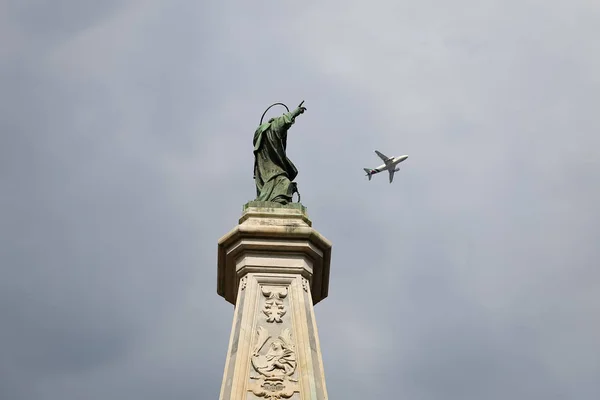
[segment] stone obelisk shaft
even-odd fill
[[[322,359],[313,306],[327,296],[331,243],[314,230],[304,208],[298,204],[279,206],[269,203],[250,202],[246,205],[238,226],[219,241],[218,279],[218,293],[235,306],[233,324],[221,391],[220,400],[276,399],[327,400],[327,396]]]

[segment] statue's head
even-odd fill
[[[260,120],[260,125],[264,124],[263,123],[263,119],[269,109],[274,106],[279,105],[285,107],[286,111],[289,112],[289,109],[285,104],[281,103],[275,103],[271,105],[264,111],[264,112]],[[276,118],[272,118],[268,120],[268,123],[270,123],[274,121],[275,119]]]

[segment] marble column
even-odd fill
[[[320,347],[313,306],[327,296],[330,264],[331,243],[314,229],[304,207],[297,203],[284,206],[265,202],[250,202],[245,205],[238,225],[218,241],[218,278],[217,293],[235,306],[233,322],[220,396],[220,400],[265,399],[328,400]]]

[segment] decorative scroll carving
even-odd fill
[[[242,291],[246,288],[247,282],[247,278],[245,275],[240,281],[240,287]]]
[[[283,329],[279,337],[271,341],[268,351],[264,355],[260,353],[266,343],[271,337],[264,327],[259,327],[257,331],[257,341],[253,351],[251,361],[253,369],[261,375],[250,378],[256,382],[251,382],[249,389],[257,396],[266,398],[269,400],[289,399],[295,392],[299,392],[299,388],[296,379],[291,378],[297,367],[295,348],[289,328]]]
[[[309,291],[309,283],[307,279],[306,278],[302,278],[302,286],[304,291],[308,293]]]
[[[261,289],[264,296],[268,298],[265,302],[263,309],[263,313],[267,316],[267,322],[271,323],[273,322],[282,323],[282,318],[287,312],[283,303],[283,299],[287,296],[288,292],[287,287],[268,287],[262,286]]]

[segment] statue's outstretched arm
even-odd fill
[[[270,120],[272,129],[273,131],[277,132],[283,129],[286,130],[290,128],[294,123],[296,117],[304,112],[307,109],[301,105],[305,102],[303,100],[296,109],[286,113],[279,117],[276,117]]]
[[[304,102],[303,100],[296,109],[291,112],[292,118],[294,118],[301,114],[303,114],[306,109],[306,108],[302,106]]]

